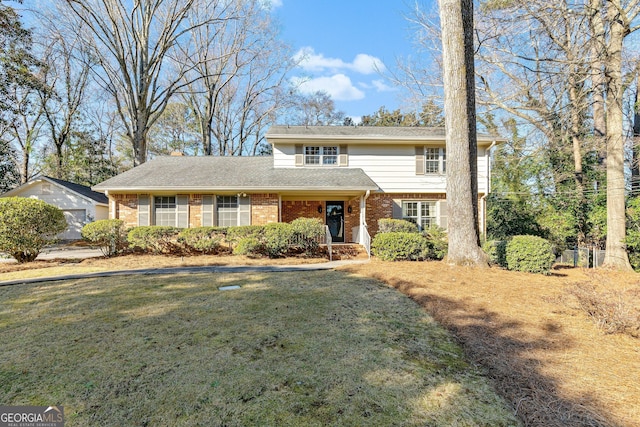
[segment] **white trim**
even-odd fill
[[[15,188],[4,193],[0,197],[9,197],[16,193],[20,192],[25,189],[32,186],[37,184],[41,181],[45,181],[58,187],[70,192],[79,197],[93,204],[103,206],[108,206],[108,204],[106,203],[99,202],[70,188],[60,184],[43,176],[38,176],[33,178],[27,182]]]

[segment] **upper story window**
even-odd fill
[[[338,165],[338,146],[306,146],[304,149],[304,165],[331,165],[333,166]]]
[[[446,149],[441,147],[440,148],[428,147],[425,150],[424,159],[425,157],[425,174],[442,174],[446,173]]]

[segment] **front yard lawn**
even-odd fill
[[[412,300],[378,281],[339,271],[301,273],[151,276],[103,278],[0,287],[0,340],[3,352],[0,361],[0,402],[5,405],[64,405],[67,426],[133,425],[138,426],[395,426],[496,426],[519,425],[505,401],[498,397],[489,381],[470,363],[452,337]],[[241,285],[239,290],[219,291],[219,286]]]

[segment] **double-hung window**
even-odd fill
[[[338,146],[306,146],[304,149],[304,165],[316,165],[320,166],[325,165],[329,165],[333,166],[338,165]]]
[[[424,156],[425,160],[425,174],[442,174],[446,173],[446,148],[426,147]]]
[[[154,224],[160,226],[176,226],[177,222],[176,196],[154,196]]]
[[[217,216],[217,226],[222,227],[236,226],[239,225],[239,205],[238,196],[233,195],[233,196],[216,196]]]
[[[436,226],[437,224],[436,201],[402,201],[402,219],[410,221],[418,225],[421,230],[427,229],[432,226]]]

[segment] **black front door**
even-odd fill
[[[330,231],[333,242],[344,242],[344,201],[326,201],[326,223]]]

